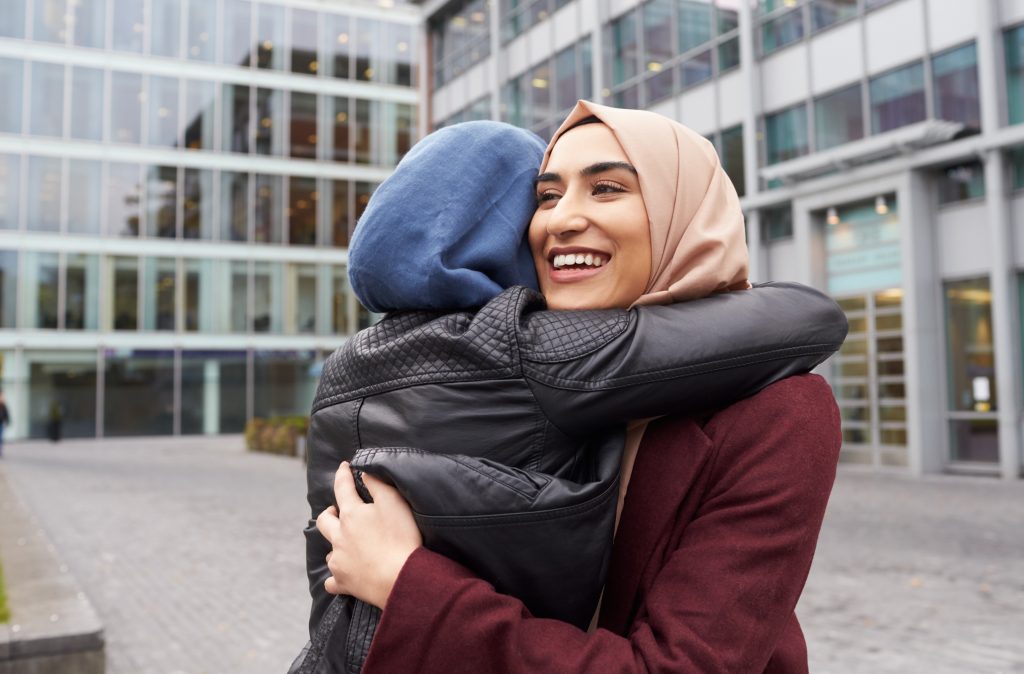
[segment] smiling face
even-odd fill
[[[652,253],[648,216],[641,194],[638,176],[615,137],[604,124],[592,123],[573,128],[562,135],[552,149],[544,172],[537,179],[538,207],[531,222],[528,236],[542,291],[550,309],[575,309],[626,308],[644,293],[650,278]]]

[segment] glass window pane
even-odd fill
[[[65,305],[64,328],[70,330],[98,330],[99,296],[99,255],[68,254],[65,273]]]
[[[147,236],[165,238],[177,238],[177,224],[178,186],[177,167],[169,166],[153,166],[148,168],[147,173],[146,208],[146,229]]]
[[[28,157],[28,185],[27,196],[28,200],[27,227],[28,231],[60,232],[62,177],[62,163],[60,159],[40,157]]]
[[[359,182],[355,182],[355,203],[354,222],[358,222],[359,218],[361,217],[367,206],[370,198],[377,186],[377,183]]]
[[[249,174],[224,171],[221,174],[221,216],[222,230],[220,234],[221,239],[225,241],[248,241],[248,236]]]
[[[355,50],[355,79],[365,81],[384,81],[381,69],[380,39],[382,31],[382,24],[376,20],[357,18],[355,22],[355,33],[356,39]]]
[[[606,68],[607,86],[612,87],[625,82],[638,74],[639,70],[639,43],[637,33],[637,11],[633,10],[613,22],[610,27],[610,39],[606,39],[608,64]]]
[[[0,97],[0,133],[21,133],[21,113],[23,70],[23,62],[19,60],[6,58],[0,58],[0,91],[10,92],[12,95]]]
[[[142,195],[141,168],[138,164],[111,163],[108,169],[109,174],[105,190],[107,202],[107,234],[117,236],[138,236],[140,232]]]
[[[112,99],[110,109],[111,127],[109,138],[112,142],[137,144],[141,142],[141,130],[142,102],[146,99],[142,87],[142,76],[132,73],[112,72]]]
[[[718,48],[718,56],[719,60],[718,67],[720,73],[730,70],[739,66],[740,62],[740,49],[739,38],[737,37],[725,41],[720,44]]]
[[[104,111],[104,72],[98,69],[76,66],[72,66],[71,108],[75,113],[71,115],[70,132],[72,138],[81,140],[102,141],[102,123]]]
[[[182,434],[202,434],[239,433],[243,431],[246,420],[246,387],[247,355],[245,351],[181,351],[181,408],[180,429]]]
[[[1019,147],[1011,150],[1008,154],[1008,158],[1011,168],[1011,182],[1013,189],[1020,189],[1024,188],[1024,147]]]
[[[113,4],[112,13],[113,24],[111,33],[113,50],[139,53],[143,52],[143,37],[145,30],[144,3],[137,0],[112,0]]]
[[[18,253],[14,251],[0,251],[0,328],[16,328],[16,310],[18,275]]]
[[[281,225],[283,220],[283,176],[256,174],[255,179],[255,187],[256,193],[255,206],[254,241],[262,243],[282,243]]]
[[[312,334],[316,331],[317,301],[317,270],[314,264],[288,264],[286,269],[287,279],[287,287],[286,304],[287,310],[285,331],[290,334]]]
[[[295,245],[315,245],[317,228],[317,204],[318,196],[315,178],[297,177],[291,177],[289,181],[288,234],[288,243]]]
[[[987,278],[945,283],[949,410],[987,412],[997,410],[997,386],[992,334],[991,294]]]
[[[984,171],[981,161],[974,161],[945,168],[939,174],[937,182],[938,199],[940,204],[945,204],[972,199],[982,198],[985,194]]]
[[[21,158],[16,155],[8,155],[0,154],[0,229],[6,229],[11,230],[19,228],[21,168]]]
[[[214,150],[214,110],[216,85],[212,82],[192,80],[186,80],[185,85],[185,102],[184,143],[186,148],[196,150]]]
[[[809,150],[807,135],[807,118],[806,107],[802,104],[794,108],[765,116],[767,164],[773,164],[807,154]]]
[[[327,75],[337,78],[348,79],[352,76],[350,72],[351,56],[350,19],[343,15],[330,14],[326,16],[327,26],[326,55]]]
[[[351,209],[348,198],[350,185],[349,181],[335,180],[331,182],[331,201],[329,211],[331,215],[331,229],[329,235],[329,244],[338,247],[347,247],[349,242],[349,234],[353,224],[351,216]]]
[[[71,159],[69,163],[68,186],[68,199],[69,203],[67,232],[75,234],[100,235],[101,231],[100,212],[101,200],[102,165],[100,161]]]
[[[722,131],[720,155],[723,167],[733,184],[739,196],[743,196],[745,192],[745,168],[743,150],[743,133],[742,124]]]
[[[216,3],[208,0],[189,0],[187,8],[188,15],[187,22],[187,58],[191,60],[210,62],[214,61],[214,36],[218,35],[216,19]]]
[[[258,122],[256,126],[256,150],[257,154],[280,156],[284,154],[284,127],[283,102],[284,92],[279,90],[257,88],[257,105],[256,118]]]
[[[820,151],[862,138],[864,134],[864,122],[862,109],[861,86],[859,83],[817,99],[815,103],[815,124],[816,150]]]
[[[351,143],[349,98],[345,97],[333,97],[329,100],[330,108],[329,113],[332,119],[329,158],[339,162],[349,162],[352,156],[350,150]]]
[[[249,262],[235,260],[230,263],[231,289],[230,330],[235,333],[246,333],[250,330],[248,324],[249,306],[248,293],[249,271]]]
[[[804,34],[804,28],[802,10],[798,8],[764,22],[761,29],[762,53],[767,54],[802,39]]]
[[[811,7],[812,26],[815,31],[845,20],[855,17],[857,13],[857,0],[813,0]]]
[[[682,88],[685,89],[709,80],[712,76],[712,52],[710,49],[699,53],[680,64],[679,69],[679,76]]]
[[[923,75],[923,67],[921,62],[877,77],[869,81],[872,116],[872,133],[879,133],[924,120],[926,114]]]
[[[173,331],[176,329],[175,315],[176,260],[172,258],[142,258],[143,322],[143,330]]]
[[[999,457],[998,421],[994,419],[974,419],[970,420],[953,420],[949,421],[950,431],[950,440],[951,460],[955,461],[978,462],[998,464]]]
[[[236,65],[247,67],[252,63],[252,49],[254,42],[252,38],[252,4],[246,0],[224,0],[224,28],[222,44],[223,53],[222,62],[228,65]],[[201,3],[205,0],[193,0]]]
[[[414,142],[417,121],[416,116],[416,106],[408,104],[395,104],[395,152],[394,163],[399,162],[411,148]],[[487,105],[487,114],[480,119],[490,119],[489,110],[489,97],[484,100]]]
[[[90,438],[96,436],[97,353],[93,350],[77,351],[64,350],[60,352],[47,352],[33,351],[26,356],[28,361],[28,436],[34,438]]]
[[[248,153],[250,146],[250,88],[244,85],[224,84],[222,100],[223,119],[222,134],[222,150],[239,153]]]
[[[169,147],[179,147],[181,143],[181,137],[178,117],[179,80],[175,78],[153,76],[149,77],[149,91],[147,96],[149,105],[149,116],[148,133],[150,145]]]
[[[712,38],[712,9],[710,1],[690,0],[681,0],[678,4],[678,41],[680,54],[703,44]],[[664,39],[666,49],[670,45],[667,35]]]
[[[112,437],[166,435],[173,433],[174,401],[174,352],[170,350],[156,351],[109,349],[106,354],[104,380],[104,435]]]
[[[23,275],[22,282],[25,302],[22,309],[26,313],[21,324],[28,328],[53,329],[58,328],[58,308],[59,264],[58,253],[22,252]]]
[[[581,74],[581,85],[582,85],[580,97],[585,100],[593,100],[593,70],[591,40],[589,36],[577,43],[580,52]]]
[[[59,137],[63,135],[64,79],[65,66],[39,62],[33,62],[31,66],[31,111],[29,117],[29,134]]]
[[[183,175],[183,237],[187,239],[199,239],[212,240],[215,236],[214,232],[213,187],[214,179],[212,170],[185,168]]]
[[[539,124],[547,123],[553,114],[550,86],[551,78],[549,63],[545,61],[536,66],[530,73],[531,95],[531,127],[535,127]]]
[[[377,126],[375,121],[379,119],[380,102],[361,99],[355,99],[355,163],[366,164],[378,163],[379,155]]]
[[[782,206],[761,210],[761,224],[764,242],[768,242],[791,238],[793,235],[792,212],[792,208],[790,204],[786,204]]]
[[[69,7],[69,14],[71,18],[73,44],[84,47],[101,48],[105,47],[105,10],[106,0],[74,0]]]
[[[24,38],[25,34],[25,9],[27,3],[17,0],[5,2],[4,11],[0,11],[0,37]]]
[[[417,78],[417,34],[412,26],[401,24],[392,24],[392,41],[394,48],[392,55],[395,64],[394,69],[395,73],[393,83],[402,86],[416,87],[418,83]]]
[[[184,263],[184,286],[183,329],[188,332],[211,332],[213,322],[214,280],[214,261],[209,259],[186,259]]]
[[[137,330],[139,326],[138,315],[138,304],[139,260],[135,257],[112,257],[111,262],[113,273],[113,299],[112,303],[113,323],[113,329],[118,331],[127,330]]]
[[[740,0],[717,0],[716,4],[717,26],[718,35],[723,35],[737,29],[739,24],[738,19],[738,12]]]
[[[332,317],[331,328],[332,334],[338,336],[348,335],[354,333],[349,318],[349,299],[350,293],[346,268],[342,266],[336,266],[332,269],[331,312]]]
[[[976,131],[981,129],[976,47],[972,44],[935,56],[932,63],[935,94],[935,113],[937,118],[952,121],[962,122],[967,129]]]
[[[319,68],[319,61],[317,44],[318,26],[317,12],[306,10],[292,9],[291,59],[291,72],[312,75],[317,75]]]
[[[555,83],[557,106],[559,110],[568,109],[574,106],[579,96],[576,73],[576,47],[570,47],[558,53],[555,57]]]
[[[150,0],[151,4],[150,39],[150,50],[153,55],[175,58],[180,58],[181,16],[180,0]]]
[[[281,317],[282,263],[256,262],[253,265],[253,287],[254,301],[253,328],[254,332],[261,333],[271,332],[277,334],[282,333]]]
[[[1008,120],[1010,124],[1016,124],[1024,122],[1024,24],[1018,27],[1004,31],[1004,43],[1006,67],[1008,111]]]
[[[279,352],[256,351],[254,366],[254,416],[266,418],[274,416],[297,415],[307,415],[311,408],[318,378],[312,368],[316,360],[315,351],[301,351]]]
[[[32,40],[61,43],[67,42],[67,0],[33,0],[33,29]]]
[[[290,96],[291,102],[290,129],[290,156],[297,158],[304,158],[315,159],[318,139],[317,122],[317,98],[315,94],[297,92],[293,91]]]
[[[262,4],[257,6],[257,32],[256,36],[257,52],[257,66],[262,69],[284,70],[284,62],[286,51],[284,47],[284,40],[285,12],[284,7],[275,5]]]

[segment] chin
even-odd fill
[[[554,292],[549,295],[545,293],[548,309],[555,310],[593,310],[619,308],[625,308],[629,305],[618,303],[606,296],[602,297],[598,294],[584,293]]]

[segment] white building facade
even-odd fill
[[[578,98],[654,110],[681,121],[715,142],[745,206],[753,281],[792,279],[826,290],[839,301],[850,317],[850,335],[841,353],[822,368],[833,386],[843,416],[844,460],[919,474],[938,472],[980,473],[1019,479],[1022,465],[1022,302],[1024,283],[1024,0],[531,0],[425,0],[421,5],[426,23],[425,113],[434,127],[467,119],[499,118],[549,136]]]
[[[59,416],[64,437],[236,433],[253,417],[308,413],[322,358],[371,319],[348,290],[345,263],[349,233],[372,191],[419,135],[421,11],[404,3],[291,0],[6,0],[0,13],[0,351],[3,389],[12,419],[7,438],[43,437],[51,420]]]

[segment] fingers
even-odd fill
[[[338,513],[336,507],[332,506],[323,511],[316,519],[316,527],[324,538],[333,543],[338,533],[339,527]]]
[[[364,472],[362,475],[362,480],[366,488],[374,502],[378,502],[383,498],[393,498],[400,495],[397,489],[385,482],[374,476]]]
[[[353,507],[363,502],[356,490],[354,477],[352,473],[350,464],[346,461],[341,464],[335,476],[334,489],[336,501],[340,510]]]

